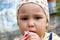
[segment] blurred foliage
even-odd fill
[[[60,21],[60,0],[57,0],[57,7],[56,5],[57,10],[57,14],[59,18]]]
[[[60,11],[60,0],[57,0],[57,10]]]

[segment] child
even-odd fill
[[[60,39],[56,34],[52,33],[47,33],[46,31],[48,27],[49,23],[49,14],[48,7],[47,0],[22,0],[20,3],[17,13],[17,18],[20,31],[22,35],[20,38],[20,40],[60,40]]]

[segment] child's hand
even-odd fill
[[[33,32],[29,32],[29,38],[28,36],[27,40],[41,40],[39,36],[35,33]]]
[[[27,40],[28,37],[23,36],[18,40]]]
[[[20,39],[21,40],[41,40],[39,36],[35,33],[31,32],[28,33],[30,34],[22,36]]]
[[[21,40],[27,40],[29,32],[30,31],[25,31],[24,37],[23,35],[20,39]]]

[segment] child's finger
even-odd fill
[[[26,40],[28,36],[23,36],[19,39],[22,40]]]
[[[30,32],[29,35],[30,38],[28,39],[33,40],[42,40],[40,38],[36,33]]]
[[[24,37],[23,35],[20,39],[21,40],[26,40],[28,37],[28,31],[25,31]]]

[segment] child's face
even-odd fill
[[[45,34],[44,33],[46,29],[47,24],[48,24],[45,13],[44,13],[43,9],[39,6],[35,4],[31,3],[27,3],[29,4],[25,4],[19,9],[18,16],[18,21],[20,30],[23,35],[25,30],[26,32],[27,30],[38,34],[39,35]]]

